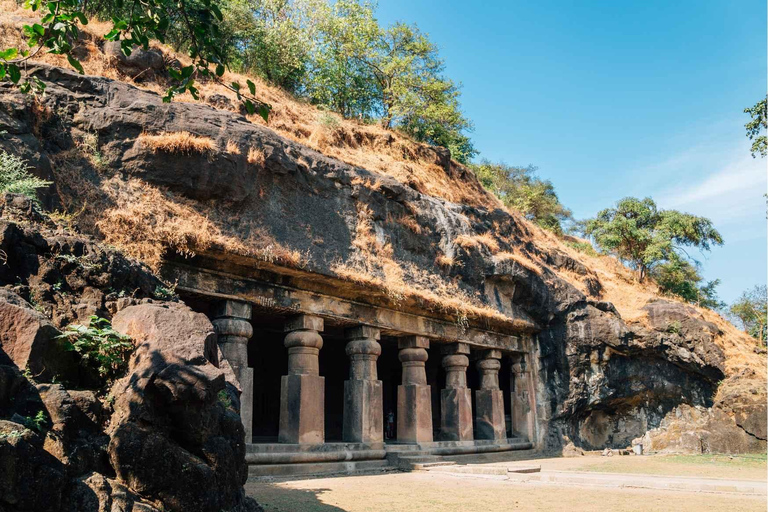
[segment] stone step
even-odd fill
[[[397,469],[386,460],[365,460],[361,461],[325,462],[304,463],[270,464],[249,465],[248,479],[257,479],[267,477],[275,478],[288,477],[302,477],[361,474],[361,473],[393,471]]]
[[[429,470],[433,468],[452,466],[454,466],[456,463],[452,461],[435,461],[433,462],[429,462],[413,463],[410,469],[413,470]]]

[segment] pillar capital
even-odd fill
[[[454,354],[469,355],[470,353],[470,346],[466,343],[456,342],[458,343],[450,343],[442,345],[441,350],[444,355],[450,355]]]
[[[300,330],[307,330],[321,332],[324,330],[324,320],[320,317],[309,315],[297,315],[297,316],[290,318],[286,323],[283,331],[288,332]]]
[[[377,341],[380,340],[380,329],[373,327],[365,325],[362,325],[346,329],[344,334],[346,339],[350,341],[361,339],[372,339]]]
[[[216,318],[223,317],[228,317],[241,318],[250,320],[252,315],[252,307],[250,303],[242,301],[228,300],[222,300],[213,304],[211,312],[211,316]]]
[[[398,349],[416,348],[425,349],[429,349],[430,346],[430,342],[429,338],[422,336],[408,336],[404,337],[398,338]]]

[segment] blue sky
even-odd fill
[[[730,303],[745,289],[766,282],[766,208],[762,195],[767,189],[766,159],[752,159],[743,126],[748,116],[741,111],[759,100],[766,90],[766,4],[765,0],[678,1],[532,1],[380,0],[378,16],[383,25],[396,21],[415,22],[440,46],[450,78],[463,83],[462,104],[466,114],[476,123],[473,139],[482,157],[514,164],[539,166],[539,175],[552,181],[563,203],[579,218],[589,217],[624,196],[653,197],[662,208],[673,208],[712,218],[727,244],[707,254],[698,254],[706,279],[721,278],[720,297]]]

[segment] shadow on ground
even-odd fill
[[[321,502],[320,496],[331,489],[298,489],[283,487],[277,483],[257,482],[248,482],[245,487],[247,495],[253,498],[264,508],[265,512],[346,512],[346,509]]]

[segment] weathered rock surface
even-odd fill
[[[20,368],[27,369],[34,375],[39,376],[43,379],[49,379],[55,375],[70,379],[77,374],[76,362],[72,354],[66,351],[62,341],[55,339],[60,333],[48,320],[45,316],[35,310],[23,298],[8,290],[0,289],[0,355],[0,364],[13,364]]]
[[[205,315],[193,312],[184,306],[145,304],[126,308],[115,316],[113,325],[117,330],[137,337],[138,347],[131,359],[129,374],[112,388],[116,399],[110,429],[109,456],[119,480],[140,494],[160,501],[173,510],[219,511],[247,506],[242,487],[246,479],[244,430],[238,414],[231,406],[234,389],[227,389],[224,373],[206,359],[216,354],[215,333],[212,325]]]
[[[719,334],[717,327],[701,319],[692,309],[670,301],[653,301],[646,305],[647,322],[627,324],[611,304],[600,300],[602,288],[596,273],[561,252],[537,248],[524,222],[503,210],[455,204],[420,193],[416,187],[333,160],[232,113],[190,103],[164,104],[157,95],[102,78],[84,77],[68,71],[42,66],[34,72],[49,83],[45,104],[53,112],[66,111],[59,121],[68,127],[44,140],[35,139],[39,162],[73,147],[73,133],[97,133],[105,165],[120,179],[134,178],[164,188],[210,214],[224,208],[226,214],[212,215],[218,229],[235,236],[262,229],[274,242],[306,255],[306,264],[285,280],[311,284],[353,300],[391,306],[395,298],[380,287],[365,287],[341,279],[334,269],[337,262],[353,263],[364,260],[354,237],[363,210],[374,239],[400,262],[405,282],[439,292],[439,283],[455,283],[462,291],[537,331],[537,360],[539,421],[547,448],[561,449],[566,435],[577,448],[626,447],[633,439],[660,425],[667,414],[681,404],[712,406],[719,381],[724,377],[723,353],[714,341]],[[0,94],[8,107],[0,116],[0,128],[10,132],[5,146],[16,147],[34,135],[34,124],[24,98],[1,87]],[[140,133],[185,132],[211,139],[217,150],[176,155],[144,146]],[[589,297],[548,268],[536,270],[496,255],[516,251],[538,258],[554,269],[561,269],[581,276]],[[747,430],[759,432],[762,427],[750,401],[730,413]],[[480,187],[469,172],[444,157],[435,163],[450,177],[465,180],[468,187]],[[462,246],[454,241],[460,235],[473,236],[493,232],[500,247],[496,252],[481,244]],[[408,297],[396,303],[399,310],[424,312],[432,306]],[[249,264],[247,259],[217,253],[214,259],[223,267]],[[444,269],[436,263],[441,254],[462,263]],[[246,158],[250,147],[263,154],[263,163],[254,164]],[[422,228],[418,233],[396,220],[407,216]],[[380,280],[387,280],[386,270],[378,266],[370,271]],[[489,327],[512,332],[511,326],[487,320]],[[242,149],[239,154],[223,150],[229,142]],[[94,188],[103,184],[98,176],[92,178]],[[213,384],[203,379],[202,389],[210,390]],[[444,309],[430,313],[451,317]]]
[[[34,206],[13,196],[0,201],[0,244],[7,260],[0,270],[0,350],[0,508],[3,512],[160,511],[221,511],[243,512],[260,510],[254,501],[244,497],[242,486],[246,477],[244,432],[237,410],[239,395],[230,365],[215,366],[220,359],[214,328],[205,316],[175,302],[152,303],[153,290],[162,283],[143,267],[85,237],[57,232]],[[51,312],[62,321],[79,319],[75,309],[97,296],[96,312],[107,317],[115,310],[114,326],[131,334],[136,344],[127,375],[109,390],[67,389],[95,383],[73,352],[65,351],[54,338],[60,333],[44,315],[34,309],[20,294],[36,298],[38,308]],[[33,214],[23,227],[10,220],[24,210]],[[61,281],[67,283],[66,295],[47,285]],[[130,289],[131,293],[117,294],[115,289]]]
[[[733,418],[717,407],[709,408],[698,406],[680,405],[668,413],[661,421],[659,427],[648,431],[644,436],[633,440],[633,444],[642,444],[645,452],[702,454],[703,453],[752,453],[765,451],[765,440],[750,434],[736,423]]]
[[[15,512],[58,512],[61,497],[66,485],[66,476],[63,465],[50,454],[44,450],[42,438],[22,425],[11,421],[0,420],[0,509]]]

